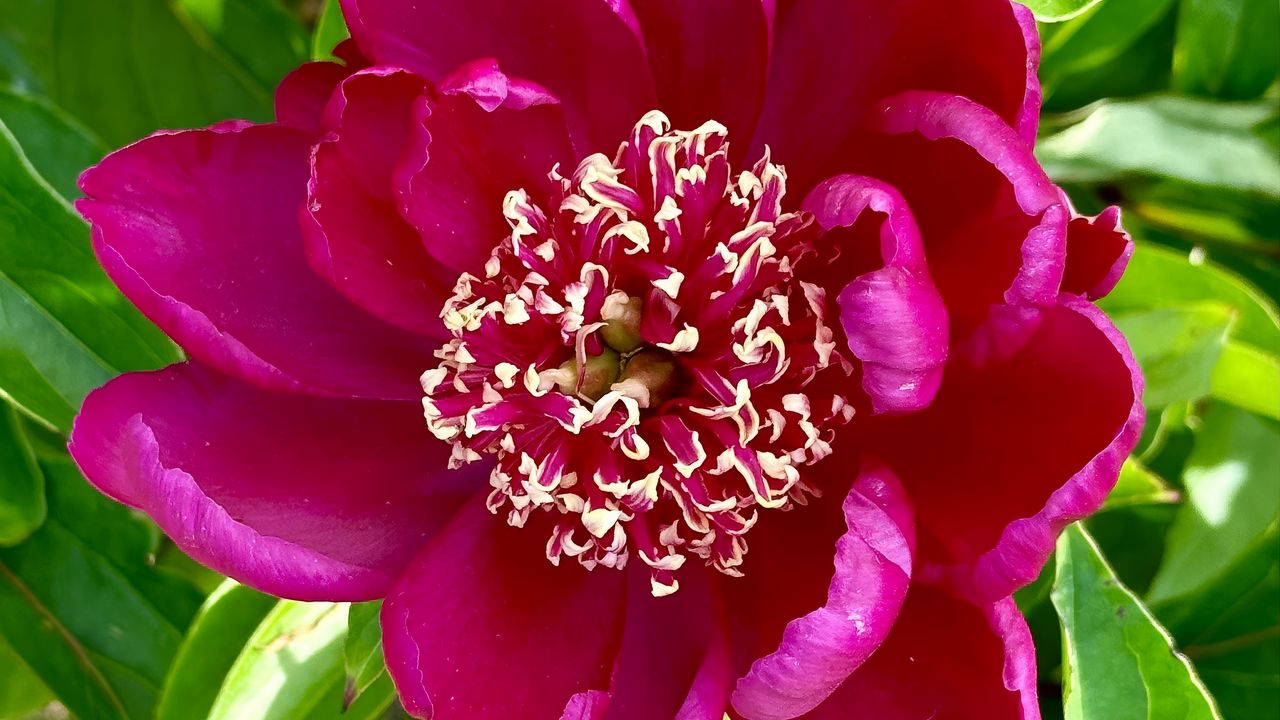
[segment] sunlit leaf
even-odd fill
[[[1280,30],[1280,4],[1272,0],[1181,0],[1174,60],[1173,85],[1178,90],[1217,97],[1247,99],[1259,96],[1275,81],[1280,67],[1280,54],[1275,39]]]
[[[335,46],[350,35],[344,20],[338,0],[325,0],[322,12],[319,18],[312,38],[311,55],[313,60],[327,60],[333,58],[332,51]]]
[[[1198,399],[1209,394],[1211,378],[1225,344],[1235,314],[1231,307],[1220,303],[1200,303],[1193,305],[1165,307],[1146,311],[1117,313],[1113,319],[1128,341],[1142,369],[1146,383],[1144,402],[1148,408],[1162,408],[1173,402]]]

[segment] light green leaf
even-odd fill
[[[119,372],[159,367],[179,359],[177,348],[121,295],[100,268],[90,249],[87,226],[36,172],[4,124],[0,122],[0,393],[39,422],[65,432],[76,409],[87,392]]]
[[[23,541],[43,523],[47,513],[44,478],[20,421],[12,407],[4,403],[0,408],[0,547],[11,546]]]
[[[1033,13],[1038,21],[1051,23],[1065,21],[1078,16],[1098,4],[1102,0],[1019,0],[1025,5],[1032,9]]]
[[[0,631],[37,676],[75,716],[82,720],[150,718],[166,671],[200,598],[193,588],[156,572],[148,563],[154,543],[154,528],[87,485],[69,460],[41,465],[47,481],[49,512],[47,520],[24,544],[0,550]]]
[[[1225,566],[1214,579],[1192,593],[1152,607],[1177,639],[1211,691],[1226,718],[1260,718],[1272,716],[1280,706],[1280,533],[1278,523],[1274,523],[1233,563]]]
[[[64,112],[42,99],[0,88],[0,120],[6,124],[34,168],[63,198],[70,200],[80,196],[76,183],[79,175],[84,169],[97,162],[108,150],[104,143]]]
[[[382,604],[381,600],[364,603],[354,603],[350,606],[348,618],[348,632],[344,647],[344,659],[346,671],[346,694],[348,703],[361,696],[386,670],[383,658],[382,638],[379,620]]]
[[[11,720],[30,717],[34,712],[44,707],[55,699],[52,694],[9,645],[2,635],[0,635],[0,668],[4,668],[4,672],[0,672],[0,718]]]
[[[227,579],[207,599],[192,623],[176,655],[167,675],[156,712],[156,720],[186,720],[190,718],[207,716],[220,687],[219,680],[227,674],[251,636],[266,615],[277,604],[273,598]]]
[[[1253,129],[1275,115],[1274,102],[1228,104],[1171,96],[1157,96],[1139,100],[1106,102],[1098,106],[1084,120],[1038,142],[1035,152],[1049,174],[1058,182],[1101,182],[1133,176],[1163,177],[1201,185],[1280,198],[1280,157]]]
[[[1162,408],[1174,402],[1194,400],[1209,395],[1211,377],[1220,356],[1234,317],[1232,308],[1222,303],[1201,303],[1192,305],[1165,307],[1148,311],[1117,313],[1112,318],[1129,342],[1146,380],[1144,403],[1148,408]]]
[[[1224,566],[1231,563],[1265,531],[1280,510],[1280,433],[1275,426],[1244,411],[1216,403],[1205,414],[1184,474],[1187,500],[1181,508],[1169,535],[1166,552],[1149,594],[1151,602],[1165,601],[1193,591],[1216,576]]]
[[[251,77],[257,87],[274,88],[286,74],[307,59],[308,45],[307,34],[298,21],[274,0],[176,0],[174,7],[177,16],[191,32],[197,44],[211,46],[210,50],[235,69],[236,74]]]
[[[371,720],[386,710],[394,700],[394,690],[387,677],[381,679],[344,712],[344,673],[343,648],[347,627],[348,604],[281,602],[267,614],[226,676],[207,720]]]
[[[1234,99],[1249,99],[1259,96],[1275,81],[1280,65],[1280,53],[1276,45],[1276,36],[1280,29],[1280,4],[1272,0],[1181,0],[1174,58],[1173,84],[1175,89],[1190,93]]]
[[[1251,346],[1228,341],[1211,378],[1211,392],[1214,397],[1260,415],[1280,421],[1280,356],[1265,353]]]
[[[1172,488],[1158,475],[1145,466],[1136,457],[1129,457],[1123,465],[1118,480],[1103,505],[1103,511],[1134,505],[1165,504],[1178,502],[1181,497],[1180,493]]]
[[[1059,614],[1063,630],[1065,718],[1073,720],[1222,720],[1217,708],[1187,659],[1172,647],[1172,638],[1131,591],[1120,583],[1093,540],[1079,524],[1073,524],[1059,538],[1056,553],[1056,579],[1051,598]]]
[[[327,60],[334,59],[332,52],[333,48],[342,41],[349,37],[349,32],[342,14],[340,5],[338,0],[325,0],[324,6],[316,26],[312,39],[311,56],[313,60]]]

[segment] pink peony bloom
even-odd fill
[[[96,254],[122,291],[189,353],[188,363],[118,378],[88,397],[70,445],[86,476],[107,495],[145,511],[193,558],[268,593],[306,600],[360,601],[386,597],[382,621],[388,665],[408,711],[421,718],[707,718],[1038,718],[1032,639],[1009,594],[1036,576],[1062,527],[1099,507],[1139,432],[1141,379],[1121,336],[1091,301],[1113,287],[1132,248],[1115,211],[1080,219],[1033,159],[1038,42],[1029,12],[1006,1],[738,0],[344,0],[354,42],[339,47],[345,63],[308,63],[278,88],[276,124],[226,123],[203,130],[159,133],[111,155],[81,178]]]

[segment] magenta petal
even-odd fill
[[[882,720],[1040,720],[1037,700],[1035,654],[1030,631],[1012,598],[1005,598],[992,605],[974,607],[930,587],[914,584],[894,630],[879,651],[805,720],[846,720],[865,717]]]
[[[776,650],[756,660],[738,683],[732,697],[733,708],[748,720],[783,720],[796,717],[816,707],[880,646],[891,629],[906,594],[911,575],[914,535],[909,502],[901,485],[885,465],[869,460],[843,502],[843,514],[847,530],[836,542],[833,573],[822,605],[788,622]],[[742,592],[753,596],[752,601],[767,605],[780,595],[797,592],[797,585],[785,581],[794,568],[774,566],[767,554],[780,549],[765,548],[766,557],[752,557],[760,546],[785,540],[783,535],[759,536],[746,563]],[[796,556],[782,561],[802,565],[804,558],[823,555],[820,546],[792,546]],[[740,599],[736,594],[728,599],[732,605]],[[795,511],[786,515],[801,516],[806,513]],[[802,516],[794,522],[807,522]]]
[[[407,68],[437,83],[458,67],[483,58],[495,58],[507,72],[545,85],[565,103],[573,132],[590,151],[612,151],[642,115],[655,107],[653,84],[633,12],[625,0],[562,0],[552,3],[534,3],[521,0],[456,1],[407,3],[400,0],[342,0],[344,13],[362,50],[379,63]]]
[[[1002,597],[1035,578],[1064,526],[1098,509],[1115,482],[1122,463],[1137,441],[1143,418],[1141,376],[1122,336],[1101,311],[1080,298],[1064,295],[1023,348],[1012,358],[978,369],[952,364],[935,401],[926,411],[904,418],[883,420],[873,440],[913,496],[922,542],[921,573],[946,576],[966,595],[985,602]]]
[[[275,97],[276,118],[278,123],[299,129],[313,136],[321,134],[321,122],[323,111],[334,89],[351,71],[344,66],[333,62],[310,62],[302,65],[285,76],[276,90]]]
[[[1037,22],[1031,9],[1016,0],[1011,3],[1025,42],[1027,59],[1026,64],[1026,88],[1022,106],[1012,124],[1017,130],[1020,137],[1028,144],[1034,144],[1038,130],[1043,94],[1038,75],[1042,52],[1042,45],[1039,34]]]
[[[658,105],[677,128],[692,129],[709,120],[719,121],[729,129],[732,137],[750,138],[763,100],[769,55],[769,26],[762,0],[631,0],[645,36],[649,60],[657,85]]]
[[[614,672],[614,684],[606,720],[650,720],[654,718],[675,718],[679,720],[722,720],[734,679],[731,668],[718,581],[709,577],[710,569],[694,568],[682,573],[680,591],[665,598],[652,598],[648,566],[638,563],[629,567],[626,627]]]
[[[281,126],[255,126],[238,122],[213,129],[158,134],[115,152],[82,175],[81,186],[87,196],[76,205],[93,226],[94,249],[107,272],[131,300],[196,359],[257,385],[318,393],[394,399],[417,399],[421,393],[417,380],[421,372],[435,363],[430,342],[387,325],[359,310],[317,277],[307,265],[297,218],[307,186],[309,143],[306,134]]]
[[[1027,87],[1027,44],[1010,0],[973,0],[946,4],[933,0],[796,0],[780,4],[768,91],[754,146],[757,150],[768,144],[787,168],[792,186],[807,189],[824,177],[845,172],[864,172],[851,161],[863,152],[869,139],[858,130],[880,99],[908,89],[926,89],[962,95],[988,107],[1007,122],[1014,123],[1023,108]]]
[[[1067,262],[1062,285],[1063,291],[1095,299],[1103,297],[1111,291],[1119,280],[1133,253],[1134,247],[1132,239],[1122,226],[1120,208],[1112,206],[1095,217],[1077,217],[1069,222],[1067,240]]]
[[[1012,353],[1033,332],[1042,310],[1055,302],[1065,265],[1068,210],[1062,195],[1044,174],[1027,143],[994,112],[963,97],[913,90],[883,101],[873,127],[888,135],[875,142],[867,154],[871,174],[892,183],[909,202],[923,233],[929,264],[952,319],[953,348],[977,362],[989,362]]]
[[[439,266],[427,253],[416,230],[400,217],[393,185],[396,166],[409,150],[414,122],[413,106],[427,91],[421,79],[405,71],[377,68],[356,73],[342,82],[326,111],[328,130],[325,140],[314,148],[304,227],[308,257],[314,269],[355,304],[392,324],[441,339],[448,335],[439,319],[445,300],[450,296],[457,274]]]
[[[511,231],[503,214],[503,200],[508,192],[524,188],[537,203],[546,202],[551,191],[549,172],[559,163],[562,172],[571,173],[573,154],[559,101],[535,84],[505,75],[492,60],[482,60],[459,69],[440,86],[440,97],[428,106],[424,101],[415,107],[414,137],[397,171],[398,202],[403,216],[418,229],[428,254],[455,275],[466,271],[479,275],[492,250]]]
[[[948,323],[946,309],[931,279],[919,231],[907,205],[896,190],[875,180],[846,174],[823,182],[804,201],[805,209],[813,213],[823,229],[852,228],[866,210],[885,216],[879,227],[877,246],[881,260],[877,269],[861,274],[849,281],[840,294],[841,319],[851,351],[863,363],[862,382],[876,412],[901,412],[918,410],[928,405],[938,390],[948,352]],[[844,253],[855,254],[866,249],[842,248]]]
[[[512,529],[477,501],[464,510],[412,563],[384,602],[382,624],[387,664],[405,707],[414,717],[475,720],[559,717],[575,704],[580,718],[586,702],[596,703],[600,696],[583,693],[607,690],[622,631],[625,573],[603,570],[588,572],[576,565],[554,568],[545,557],[545,534],[537,528]]]
[[[474,471],[447,472],[448,450],[424,429],[416,403],[326,399],[261,391],[192,363],[122,376],[89,395],[73,428],[69,449],[87,478],[105,494],[147,513],[186,553],[216,570],[269,593],[304,600],[367,600],[381,596],[428,537],[445,524],[460,504],[484,486],[483,476]]]

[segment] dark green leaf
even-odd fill
[[[312,40],[311,57],[315,60],[326,60],[333,59],[332,50],[339,43],[349,37],[349,33],[343,17],[338,0],[325,0],[323,10],[318,20]]]
[[[1263,533],[1280,510],[1280,432],[1272,424],[1230,406],[1215,404],[1204,417],[1184,476],[1187,498],[1170,532],[1166,554],[1149,594],[1151,602],[1165,601],[1193,591],[1216,576],[1224,566],[1231,563]]]
[[[353,700],[363,694],[385,671],[385,664],[383,659],[381,630],[379,622],[382,600],[364,603],[354,603],[350,606],[348,618],[348,631],[344,647],[344,658],[348,699]]]
[[[1276,45],[1276,37],[1280,30],[1280,4],[1272,0],[1182,0],[1175,48],[1173,81],[1175,89],[1191,93],[1233,99],[1249,99],[1261,95],[1275,80],[1280,67],[1280,53]]]
[[[274,0],[176,0],[174,7],[178,16],[191,31],[198,45],[210,46],[210,52],[232,66],[237,74],[250,77],[255,85],[262,88],[274,88],[286,74],[307,59],[308,37],[298,21]]]
[[[148,565],[155,536],[151,526],[89,487],[69,461],[41,464],[48,480],[49,516],[43,526],[21,545],[0,551],[0,630],[36,674],[76,716],[84,720],[103,718],[150,718],[168,666],[200,598],[193,588],[158,573]]]
[[[0,80],[28,93],[45,96],[114,146],[128,143],[159,128],[200,127],[234,116],[266,121],[272,114],[272,89],[236,63],[208,39],[192,36],[190,24],[184,24],[175,14],[171,3],[153,0],[0,0]]]
[[[1063,76],[1103,66],[1115,59],[1138,41],[1144,33],[1163,18],[1175,0],[1120,0],[1093,4],[1077,17],[1063,24],[1053,26],[1045,33],[1042,57],[1042,76],[1047,84],[1052,84]]]
[[[1274,103],[1225,104],[1172,96],[1105,103],[1093,110],[1083,121],[1042,140],[1035,150],[1048,173],[1060,182],[1093,182],[1114,180],[1131,176],[1165,177],[1195,184],[1280,198],[1280,157],[1253,129],[1274,115]]]
[[[1068,720],[1220,720],[1221,716],[1187,659],[1172,648],[1172,640],[1137,597],[1119,582],[1094,542],[1080,525],[1070,525],[1059,539],[1056,554],[1057,576],[1051,598],[1060,615],[1064,635],[1065,715]]]
[[[75,182],[85,168],[97,162],[108,150],[104,143],[64,112],[42,99],[0,88],[0,120],[7,125],[30,162],[43,178],[64,198],[70,200],[80,196]]]
[[[1116,313],[1112,318],[1128,340],[1146,379],[1144,402],[1148,408],[1162,408],[1174,402],[1194,400],[1209,395],[1211,376],[1222,352],[1234,315],[1232,307],[1219,303],[1200,303],[1192,305],[1165,307],[1148,311]]]
[[[35,171],[8,130],[0,122],[0,390],[23,411],[51,427],[67,431],[74,411],[88,392],[118,372],[158,367],[179,358],[174,345],[127,302],[104,274],[90,250],[87,226]]]
[[[264,617],[276,604],[275,599],[228,579],[209,596],[195,618],[175,657],[166,679],[156,713],[156,720],[184,720],[195,717],[206,717],[218,693],[221,678],[225,676]]]
[[[47,510],[45,496],[44,476],[37,463],[32,449],[14,409],[6,403],[0,403],[0,547],[11,546],[23,541],[44,522]]]

